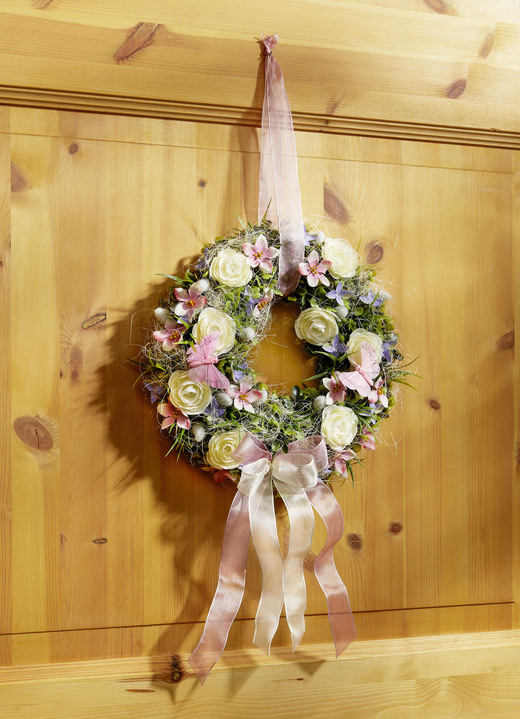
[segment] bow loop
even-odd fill
[[[266,457],[258,459],[244,466],[241,473],[241,477],[237,486],[238,491],[245,495],[250,496],[260,491],[262,486],[266,481],[270,481],[271,462]]]

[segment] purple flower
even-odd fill
[[[208,415],[214,419],[221,416],[225,413],[226,409],[218,404],[218,403],[214,396],[209,406],[203,412]]]
[[[235,382],[239,382],[246,376],[247,372],[247,365],[245,364],[240,364],[235,368],[234,366],[232,369],[233,378]]]
[[[326,294],[327,297],[331,299],[335,299],[339,305],[344,305],[344,297],[353,296],[355,292],[343,290],[343,283],[339,282],[337,286]]]
[[[371,304],[375,307],[378,307],[383,304],[384,298],[380,297],[378,292],[376,295],[373,290],[369,290],[367,294],[360,296],[360,300],[366,304]]]
[[[209,249],[207,246],[204,250],[195,267],[198,270],[205,270],[209,263]]]
[[[397,343],[397,337],[395,339],[384,342],[382,346],[382,356],[387,362],[391,362],[391,349],[395,347]]]
[[[347,353],[347,346],[341,342],[338,334],[333,338],[332,343],[330,343],[323,345],[323,349],[327,352],[335,357],[338,357]]]
[[[164,388],[157,382],[153,381],[144,384],[145,389],[150,392],[150,401],[153,405],[164,393]]]

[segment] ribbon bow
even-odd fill
[[[316,559],[314,567],[317,579],[327,598],[329,619],[338,656],[357,635],[346,589],[333,562],[333,548],[343,533],[343,519],[340,508],[329,489],[320,481],[318,473],[327,466],[327,450],[320,435],[291,443],[286,454],[278,453],[273,457],[261,441],[249,434],[244,437],[233,456],[243,465],[237,493],[231,507],[225,529],[218,585],[207,619],[202,638],[188,661],[202,683],[225,647],[229,630],[241,603],[244,590],[247,554],[250,535],[262,568],[263,586],[255,623],[255,643],[269,653],[271,642],[278,626],[281,610],[284,603],[294,651],[300,642],[305,629],[304,615],[306,596],[303,562],[311,546],[314,524],[313,505],[323,519],[327,530],[327,542]],[[290,521],[290,534],[288,552],[284,562],[279,548],[274,507],[273,485],[277,489],[287,508]]]

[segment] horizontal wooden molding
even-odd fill
[[[0,104],[14,106],[156,118],[165,119],[258,127],[261,123],[261,109],[211,104],[189,103],[93,93],[54,91],[56,90],[23,88],[0,85]],[[520,134],[493,128],[489,129],[407,122],[293,112],[294,129],[302,131],[420,141],[514,149],[520,149]]]

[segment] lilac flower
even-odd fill
[[[344,305],[344,298],[347,297],[352,296],[356,293],[347,290],[343,290],[343,283],[339,282],[337,286],[326,294],[327,297],[331,299],[335,299],[339,305]]]
[[[246,376],[247,372],[247,365],[243,363],[238,365],[237,364],[237,368],[233,367],[232,370],[233,378],[235,382],[239,382]]]
[[[208,406],[203,412],[208,415],[211,419],[215,419],[221,416],[225,413],[226,409],[224,407],[220,407],[215,397],[213,397],[211,402]]]
[[[153,405],[158,399],[160,399],[164,392],[164,388],[157,382],[153,381],[151,382],[145,383],[144,387],[150,394],[150,401]]]
[[[382,356],[387,362],[391,362],[391,349],[395,347],[397,343],[397,337],[395,339],[384,342],[382,346]]]
[[[373,290],[369,290],[367,294],[360,296],[360,300],[366,304],[370,304],[374,306],[374,307],[378,307],[384,303],[384,297],[381,297],[379,292],[375,294]]]
[[[201,256],[195,267],[199,270],[205,270],[209,263],[209,247],[205,247]]]
[[[330,343],[323,345],[323,349],[327,352],[335,357],[338,357],[347,353],[348,351],[347,346],[341,342],[338,334],[333,338],[332,343]]]

